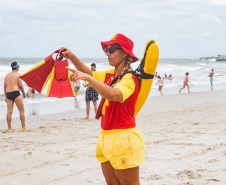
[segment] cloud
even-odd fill
[[[211,31],[207,31],[200,34],[202,35],[200,36],[205,37],[210,37],[212,35]]]
[[[0,57],[7,56],[19,56],[24,57],[29,56],[45,56],[48,51],[52,51],[62,46],[66,46],[75,51],[80,57],[102,57],[104,56],[100,46],[100,41],[110,39],[117,33],[125,34],[133,40],[135,44],[135,52],[138,56],[142,55],[144,46],[147,40],[154,39],[161,45],[161,57],[189,57],[193,52],[188,52],[194,48],[194,42],[201,46],[205,42],[209,43],[212,39],[217,40],[223,40],[226,29],[224,25],[226,18],[225,10],[226,6],[223,0],[214,1],[210,0],[160,0],[156,1],[152,0],[117,0],[113,1],[99,0],[63,0],[41,0],[37,1],[21,0],[9,0],[1,2],[0,13],[0,48],[1,50]],[[223,48],[226,50],[225,44],[220,45],[219,50]],[[183,49],[177,50],[177,47],[186,48],[186,53]],[[197,48],[196,56],[199,53]],[[204,55],[200,51],[200,56]]]
[[[218,1],[214,0],[209,0],[209,4],[214,5],[226,5],[226,1],[224,0],[216,0]]]
[[[208,23],[218,24],[222,24],[225,22],[223,20],[216,15],[209,13],[205,13],[207,14],[202,14],[201,17],[202,20]]]

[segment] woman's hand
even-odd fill
[[[72,69],[68,67],[66,67],[66,69],[72,72],[70,76],[70,80],[74,82],[78,80],[80,80],[89,81],[89,80],[91,76],[90,75],[77,70]]]
[[[75,55],[69,50],[70,49],[65,48],[65,52],[64,50],[62,53],[64,57],[67,56],[67,58],[71,60]]]

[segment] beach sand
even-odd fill
[[[226,149],[226,91],[216,91],[212,92],[207,92],[162,96],[149,98],[136,119],[137,125],[143,133],[146,144],[145,159],[144,164],[140,166],[140,179],[142,185],[161,184],[193,184],[197,185],[212,184],[226,184],[226,157],[225,153]],[[30,132],[21,132],[21,127],[19,118],[13,118],[12,125],[16,132],[12,133],[5,133],[7,125],[5,120],[1,120],[0,139],[1,156],[0,159],[0,184],[3,185],[42,185],[56,184],[69,185],[75,184],[88,185],[102,185],[106,184],[99,163],[95,157],[95,146],[100,130],[100,121],[94,119],[93,108],[91,111],[91,120],[81,120],[85,115],[85,110],[79,110],[62,113],[47,115],[30,116],[26,118],[27,126],[32,129]]]

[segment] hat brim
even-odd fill
[[[120,45],[125,52],[131,56],[132,56],[133,60],[133,62],[136,62],[138,59],[131,51],[121,45],[121,44],[114,40],[109,40],[111,41],[101,42],[102,48],[104,50],[109,46],[107,45],[115,44],[116,44],[116,43]]]
[[[20,63],[18,61],[17,64],[14,66],[11,67],[16,68],[20,66]]]

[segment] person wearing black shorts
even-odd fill
[[[86,108],[86,117],[83,119],[89,119],[90,105],[90,101],[93,101],[94,108],[95,114],[96,115],[97,110],[97,106],[98,94],[96,90],[95,90],[89,83],[84,86],[87,87],[85,94]],[[92,71],[96,71],[96,64],[94,63],[91,64],[91,69]]]
[[[23,96],[23,98],[26,98],[26,96],[22,83],[21,79],[19,78],[20,74],[18,72],[20,64],[17,62],[12,62],[11,66],[12,68],[12,72],[8,73],[5,77],[4,82],[4,87],[5,101],[7,104],[7,116],[6,116],[8,127],[8,132],[12,132],[14,131],[11,126],[11,122],[13,109],[14,103],[16,104],[20,113],[20,118],[22,126],[22,131],[28,131],[31,129],[26,128],[25,123],[25,118],[24,109],[23,100],[20,94],[20,90],[22,92]]]

